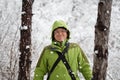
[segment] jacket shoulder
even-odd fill
[[[47,45],[49,46],[45,46],[44,49],[47,50],[45,49],[50,49],[51,47],[51,45]]]
[[[76,43],[70,43],[70,47],[78,47],[80,46]]]

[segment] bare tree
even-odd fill
[[[98,6],[98,15],[97,22],[95,26],[95,41],[94,54],[94,58],[93,73],[93,80],[105,80],[106,78],[108,62],[108,40],[109,34],[110,24],[111,12],[112,0],[100,0]]]
[[[21,53],[19,61],[19,71],[18,80],[30,80],[30,75],[31,61],[30,56],[31,58],[31,28],[32,14],[32,8],[33,0],[22,0],[22,19],[20,33],[20,51]]]

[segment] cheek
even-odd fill
[[[58,35],[54,35],[55,40],[59,40],[61,37]]]
[[[55,40],[57,37],[55,34],[54,36]]]
[[[67,38],[67,33],[65,33],[64,36],[64,38]]]

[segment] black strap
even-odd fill
[[[69,64],[66,59],[64,55],[66,53],[67,53],[69,45],[69,42],[68,44],[67,42],[66,47],[62,52],[63,53],[56,51],[59,56],[58,58],[53,65],[53,66],[48,74],[47,80],[49,80],[49,78],[51,74],[55,68],[56,66],[60,61],[61,59],[62,61],[66,67],[70,76],[72,80],[76,80],[74,74],[73,74]]]
[[[54,64],[53,65],[51,69],[48,74],[47,80],[49,80],[49,78],[51,74],[55,68],[56,66],[59,62],[61,60],[59,56],[58,58]]]
[[[62,55],[60,52],[57,52],[62,61],[66,67],[70,76],[72,80],[76,80],[74,75],[70,67],[70,66],[65,57],[63,53]]]

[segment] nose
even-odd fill
[[[63,32],[59,31],[59,35],[62,35],[62,33]]]

